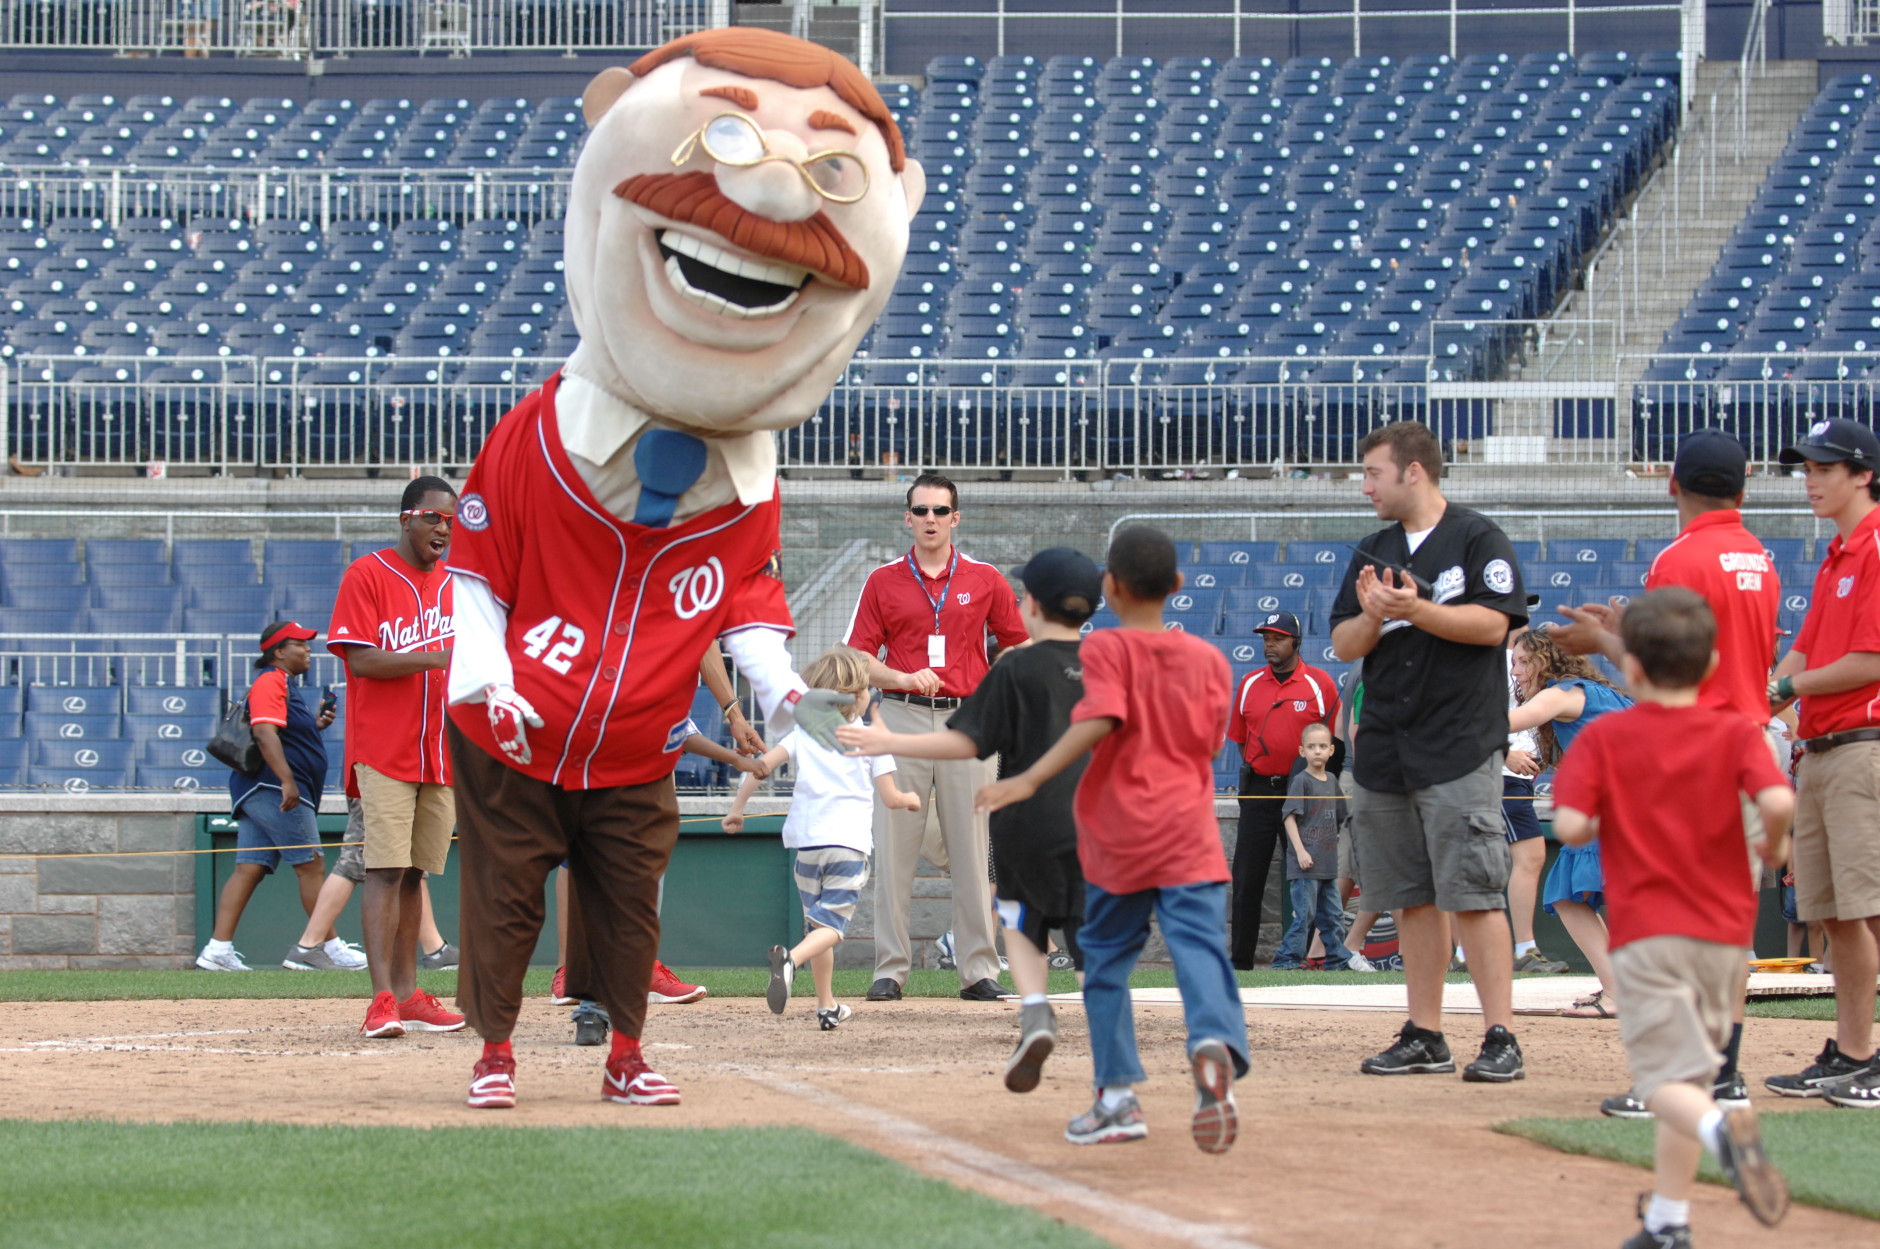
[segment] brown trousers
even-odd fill
[[[571,874],[567,981],[570,991],[598,999],[620,1034],[638,1039],[643,1030],[652,971],[659,944],[658,890],[678,835],[678,807],[671,777],[643,785],[572,791],[534,779],[491,757],[451,725],[449,729],[459,837],[461,971],[458,1000],[473,1028],[488,1042],[509,1039],[521,1005],[523,981],[546,917],[545,890],[550,876],[565,859]]]

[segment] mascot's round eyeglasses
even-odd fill
[[[751,167],[771,160],[793,164],[813,191],[827,201],[845,204],[857,202],[868,192],[869,180],[868,170],[857,153],[839,149],[820,151],[800,160],[772,153],[762,128],[752,119],[740,113],[726,112],[713,117],[680,144],[670,159],[674,167],[686,164],[700,145],[715,162],[736,167]]]

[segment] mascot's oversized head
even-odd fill
[[[706,436],[791,427],[813,415],[890,296],[926,185],[879,93],[854,64],[819,45],[756,28],[725,28],[688,35],[647,53],[627,69],[606,69],[588,86],[582,105],[591,130],[575,169],[565,229],[566,283],[581,340],[569,368],[663,423]]]

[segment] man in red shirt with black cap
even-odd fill
[[[1804,921],[1822,921],[1834,956],[1837,1029],[1814,1064],[1797,1075],[1770,1077],[1768,1088],[1784,1096],[1822,1096],[1840,1107],[1880,1108],[1880,1060],[1873,1041],[1876,978],[1880,963],[1880,678],[1880,450],[1874,431],[1849,419],[1815,422],[1806,436],[1780,453],[1781,463],[1803,465],[1808,501],[1815,516],[1837,527],[1817,575],[1809,610],[1793,648],[1777,667],[1767,693],[1772,710],[1799,699],[1797,735],[1801,746],[1793,855],[1798,916]]]
[[[1300,622],[1292,612],[1279,611],[1269,614],[1255,630],[1263,639],[1268,666],[1251,672],[1240,682],[1230,712],[1227,739],[1240,745],[1242,756],[1238,830],[1232,867],[1231,960],[1237,970],[1254,967],[1268,877],[1283,830],[1282,805],[1295,764],[1300,762],[1300,739],[1307,724],[1332,725],[1340,710],[1336,684],[1327,672],[1299,661]]]

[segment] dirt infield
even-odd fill
[[[1018,1007],[930,999],[858,1007],[855,1019],[838,1033],[819,1033],[805,1004],[778,1020],[755,998],[655,1008],[646,1031],[650,1058],[684,1090],[685,1105],[668,1109],[617,1108],[597,1098],[602,1050],[574,1048],[566,1010],[531,998],[516,1037],[520,1105],[512,1112],[470,1112],[461,1102],[479,1041],[469,1032],[374,1043],[356,1035],[363,1002],[200,1001],[11,1004],[0,1027],[0,1102],[7,1117],[154,1120],[254,1119],[311,1124],[724,1127],[795,1123],[835,1134],[992,1197],[1026,1203],[1125,1245],[1284,1249],[1334,1243],[1417,1249],[1481,1246],[1564,1249],[1617,1244],[1636,1229],[1631,1198],[1650,1184],[1647,1174],[1611,1162],[1568,1156],[1490,1130],[1495,1122],[1530,1115],[1584,1116],[1625,1084],[1616,1023],[1543,1018],[1519,1021],[1531,1078],[1510,1087],[1465,1085],[1455,1077],[1362,1078],[1356,1063],[1388,1041],[1396,1019],[1363,1012],[1249,1010],[1254,1069],[1240,1084],[1242,1142],[1224,1159],[1201,1155],[1187,1139],[1188,1085],[1179,1010],[1153,1006],[1137,1012],[1149,1083],[1141,1090],[1152,1133],[1146,1143],[1079,1149],[1061,1141],[1063,1122],[1088,1104],[1089,1056],[1080,1009],[1061,1009],[1065,1041],[1038,1092],[1016,1098],[998,1084]],[[1761,1230],[1723,1189],[1702,1185],[1692,1218],[1705,1249],[1833,1247],[1872,1239],[1874,1223],[1798,1206],[1778,1233]],[[1805,1065],[1821,1044],[1821,1023],[1752,1019],[1743,1062],[1752,1078]],[[1757,1094],[1764,1112],[1838,1113]],[[1451,1039],[1474,1037],[1480,1018],[1450,1016]]]

